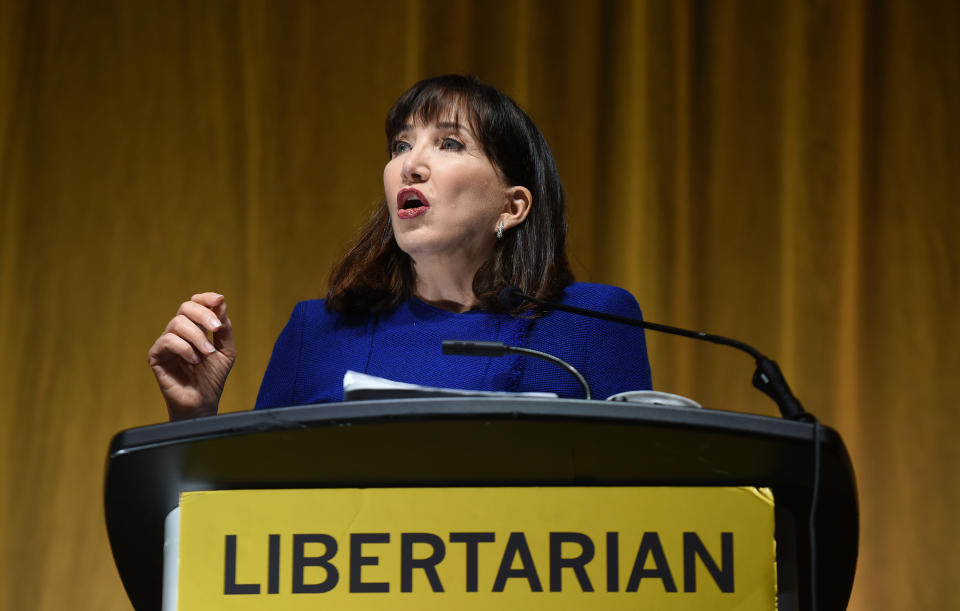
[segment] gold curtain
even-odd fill
[[[801,401],[845,438],[856,468],[862,509],[861,552],[851,609],[953,608],[960,544],[954,513],[960,509],[958,411],[960,264],[960,119],[960,4],[947,0],[558,2],[554,0],[321,2],[295,1],[0,0],[0,515],[0,609],[129,609],[105,540],[101,499],[103,464],[110,436],[121,429],[161,421],[165,415],[144,353],[183,299],[205,289],[227,294],[241,354],[223,399],[224,411],[250,409],[273,341],[297,300],[324,295],[327,268],[381,196],[382,118],[395,97],[418,77],[446,72],[470,72],[501,87],[527,108],[553,147],[569,194],[571,255],[579,279],[617,284],[634,292],[649,319],[739,337],[778,358]],[[776,415],[772,404],[750,386],[751,362],[735,353],[678,338],[648,337],[656,388],[689,395],[710,407]]]

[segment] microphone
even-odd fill
[[[778,406],[783,418],[795,420],[811,420],[812,416],[805,411],[797,398],[793,395],[777,363],[747,344],[730,338],[606,313],[544,300],[525,294],[516,286],[508,286],[501,290],[498,297],[500,305],[510,311],[527,301],[548,308],[611,321],[666,333],[733,347],[747,353],[754,358],[757,366],[753,376],[753,385],[771,398]]]
[[[495,357],[504,356],[510,353],[518,353],[543,359],[563,367],[575,377],[584,389],[584,400],[592,400],[591,391],[588,383],[582,374],[574,367],[560,358],[541,351],[508,345],[501,342],[484,341],[442,340],[442,353],[449,355],[476,356],[490,356]]]

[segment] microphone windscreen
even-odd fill
[[[479,356],[493,356],[495,357],[504,356],[510,352],[511,347],[501,342],[483,341],[442,340],[442,353],[446,355]]]
[[[500,291],[498,298],[500,305],[507,310],[513,310],[527,300],[519,287],[511,285],[506,287]]]

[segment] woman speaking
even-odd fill
[[[564,359],[582,372],[598,397],[652,387],[643,330],[522,304],[509,312],[497,301],[500,290],[511,285],[539,298],[639,319],[638,303],[622,288],[574,282],[566,256],[565,198],[556,166],[545,139],[527,115],[503,93],[470,77],[451,75],[422,80],[404,93],[387,114],[386,131],[389,159],[383,171],[385,201],[374,213],[351,248],[332,271],[327,299],[299,302],[276,343],[256,401],[256,409],[342,400],[343,373],[353,370],[402,382],[474,390],[555,392],[562,397],[580,397],[582,391],[577,379],[555,365],[518,355],[506,357],[443,356],[440,343],[443,339],[496,341],[546,352]],[[224,385],[237,353],[224,296],[202,292],[183,303],[147,356],[173,420],[215,414]]]

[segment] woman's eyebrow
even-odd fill
[[[443,121],[435,124],[434,127],[437,129],[446,130],[465,131],[469,133],[469,129],[459,122],[453,121]],[[398,130],[395,137],[399,137],[415,129],[415,125],[411,124],[403,124]]]

